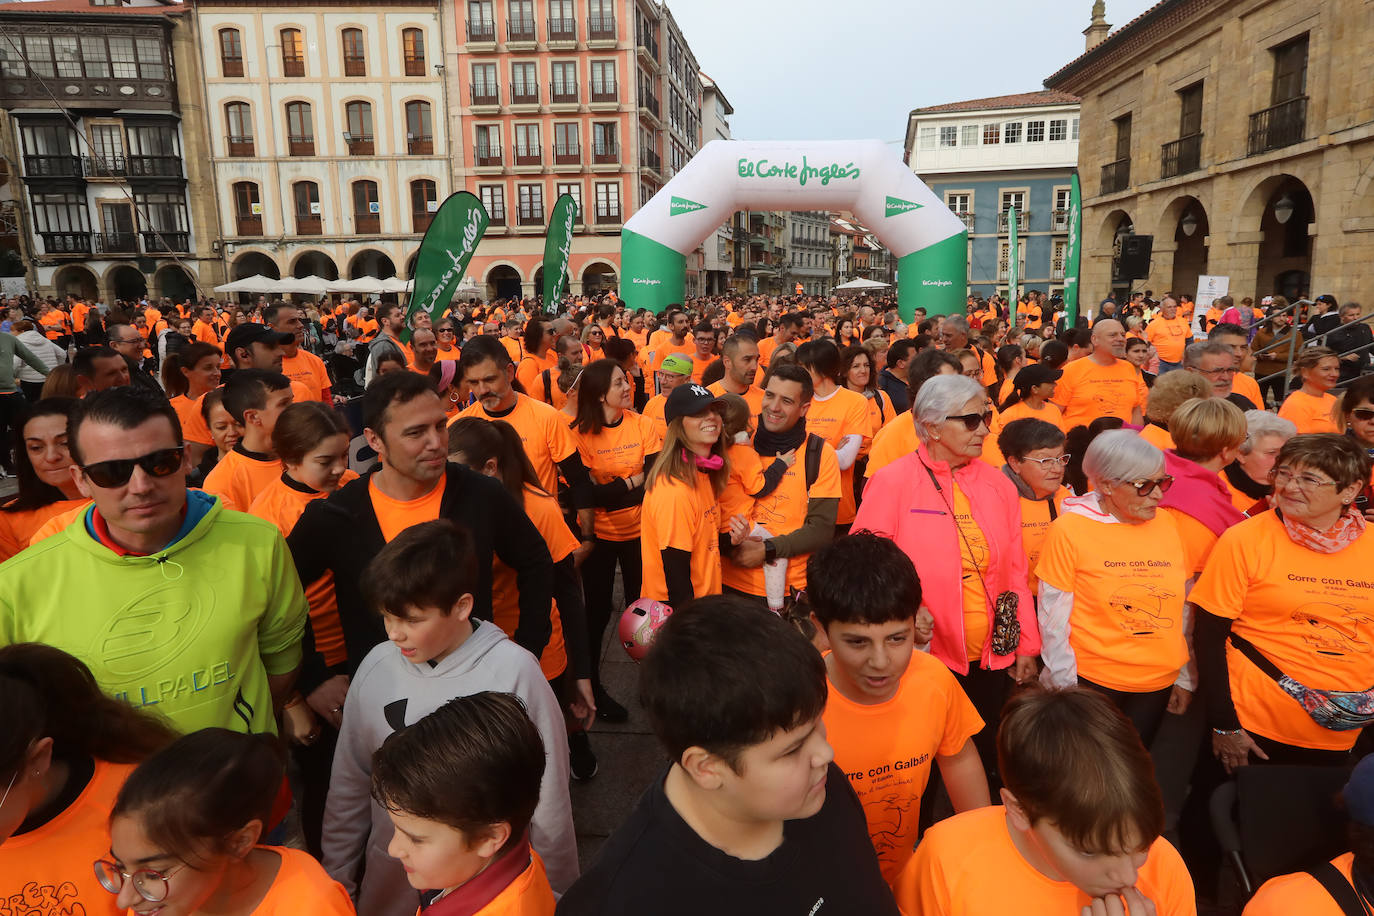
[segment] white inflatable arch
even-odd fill
[[[964,224],[880,141],[749,141],[715,140],[708,144],[626,223],[622,231],[622,296],[629,305],[661,312],[670,304],[683,302],[686,257],[737,210],[850,210],[897,258],[898,303],[902,318],[909,321],[918,304],[932,314],[962,313],[967,292],[967,233]]]

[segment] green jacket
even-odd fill
[[[286,544],[273,524],[226,508],[200,491],[188,491],[191,513],[202,515],[186,535],[152,556],[120,556],[96,540],[88,528],[90,509],[63,531],[27,549],[0,566],[0,645],[36,641],[63,649],[86,663],[105,692],[159,713],[184,732],[217,726],[242,731],[275,733],[275,723],[267,676],[289,673],[298,667],[308,607]]]

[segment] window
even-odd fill
[[[579,126],[576,121],[566,123],[555,123],[554,128],[554,164],[575,164],[581,162],[579,139]]]
[[[431,155],[433,150],[432,108],[429,102],[417,100],[405,103],[405,119],[407,135],[407,148],[410,155]]]
[[[123,130],[119,123],[96,123],[91,126],[90,146],[91,160],[87,165],[98,170],[96,174],[107,175],[122,175],[125,169]]]
[[[495,28],[491,0],[469,0],[467,5],[468,11],[467,36],[469,41],[495,41]]]
[[[55,76],[51,45],[47,35],[28,35],[23,38],[25,53],[28,59],[30,72],[34,75],[51,78]],[[127,40],[132,52],[132,40]],[[136,70],[129,76],[136,76]]]
[[[537,165],[541,163],[540,129],[538,124],[518,124],[514,126],[515,144],[515,162],[516,166],[525,165]]]
[[[293,184],[292,188],[297,234],[304,235],[319,235],[322,231],[322,222],[319,185],[312,181],[301,181]]]
[[[512,104],[538,104],[539,98],[536,65],[532,62],[512,63]]]
[[[982,142],[985,145],[999,144],[1001,134],[1000,125],[996,123],[983,125]]]
[[[425,179],[415,179],[410,184],[410,191],[413,231],[417,233],[424,232],[429,226],[434,213],[438,209],[437,190],[436,184],[433,180]]]
[[[263,235],[262,209],[258,186],[251,182],[236,182],[232,188],[238,235]]]
[[[616,61],[591,61],[591,101],[615,101],[617,97],[616,74]]]
[[[919,130],[919,148],[925,150],[932,150],[937,147],[938,129],[934,127],[921,127]]]
[[[1304,35],[1273,50],[1274,66],[1271,104],[1276,105],[1305,96],[1305,88],[1309,41],[1308,35]]]
[[[371,103],[364,101],[352,101],[345,104],[345,137],[350,155],[370,155],[374,153],[374,144],[372,110]]]
[[[127,128],[129,152],[127,163],[130,175],[150,177],[182,177],[180,150],[176,127],[165,124],[148,123],[144,124],[130,124]]]
[[[518,194],[518,203],[517,224],[523,226],[542,226],[544,222],[543,193],[543,186],[539,184],[521,184],[517,186]]]
[[[285,105],[287,123],[288,143],[288,151],[290,156],[314,156],[313,122],[310,104],[306,102],[292,102]]]
[[[616,37],[615,8],[616,0],[588,0],[589,26],[589,39],[594,40],[614,39]]]
[[[287,77],[305,77],[305,69],[304,46],[301,30],[293,28],[281,29],[280,36],[281,51],[283,64],[283,75]]]
[[[366,72],[364,39],[362,30],[358,28],[345,28],[341,33],[343,52],[344,76],[365,76]]]
[[[506,225],[506,215],[504,199],[504,185],[480,185],[479,194],[482,204],[487,211],[491,225]]]
[[[939,128],[940,134],[940,147],[953,147],[957,145],[957,140],[958,132],[956,127],[950,126]]]
[[[105,38],[101,36],[82,36],[81,40],[81,53],[85,75],[89,78],[110,78],[111,72],[108,49]],[[15,68],[6,60],[3,69],[3,76],[23,76],[25,71],[21,60]],[[9,42],[2,42],[11,59],[18,59],[18,49],[10,46]]]
[[[228,28],[219,30],[218,34],[222,71],[223,77],[240,77],[244,76],[241,32],[237,29]]]
[[[571,0],[549,0],[548,8],[549,22],[549,40],[556,40],[575,41],[577,37],[575,14],[575,3]]]
[[[380,233],[380,208],[377,183],[370,180],[358,180],[352,184],[352,194],[355,226],[358,233]]]
[[[122,37],[110,37],[108,41],[113,77],[117,79],[136,79],[138,75],[138,68],[133,39]]]
[[[593,122],[593,162],[600,164],[618,163],[619,154],[616,130],[617,126],[615,122]]]
[[[404,61],[404,72],[406,76],[425,76],[425,54],[424,31],[419,28],[407,28],[402,30],[402,41]]]
[[[965,125],[961,127],[961,134],[960,143],[964,146],[975,146],[979,144],[980,131],[978,125]]]
[[[229,156],[254,156],[253,128],[250,105],[245,102],[237,101],[225,103],[225,113],[228,149]]]
[[[1063,280],[1065,277],[1065,267],[1067,248],[1067,240],[1055,240],[1053,247],[1051,270],[1051,279],[1056,280]]]
[[[91,249],[89,214],[84,194],[68,193],[34,193],[31,197],[36,230],[42,239],[45,251],[50,254],[61,253],[89,253]]]
[[[82,74],[77,38],[73,36],[52,36],[51,39],[57,76],[67,78],[80,78]],[[157,42],[153,40],[154,47]]]
[[[1022,132],[1022,122],[1006,122],[1004,126],[1004,142],[1007,144],[1013,144],[1021,142]]]
[[[1182,138],[1193,136],[1201,131],[1203,93],[1203,83],[1199,82],[1183,89],[1178,92],[1180,107],[1180,125],[1178,137]]]
[[[1043,142],[1045,139],[1045,122],[1041,120],[1026,122],[1026,142]]]
[[[576,220],[581,221],[584,215],[582,192],[582,186],[580,182],[561,182],[556,185],[557,193],[557,197],[561,197],[566,194],[572,197],[576,205],[577,211],[577,215]]]
[[[499,105],[499,88],[497,80],[497,67],[495,63],[472,64],[472,105]]]
[[[1067,133],[1067,120],[1063,119],[1049,121],[1049,134],[1048,139],[1051,141],[1062,141],[1066,139]]]
[[[138,38],[136,44],[141,78],[147,80],[166,80],[168,76],[168,69],[164,53],[164,47],[162,42],[155,38]],[[59,70],[62,62],[59,57]]]
[[[1116,160],[1126,160],[1130,158],[1131,150],[1132,116],[1128,114],[1115,119],[1116,131]]]
[[[998,262],[998,280],[1009,280],[1009,240],[999,241]],[[1026,279],[1025,262],[1027,245],[1023,243],[1018,245],[1018,273],[1019,283],[1023,283]]]
[[[950,210],[956,214],[965,214],[970,212],[970,205],[971,195],[967,193],[952,193],[947,195],[946,203]]]
[[[508,39],[514,41],[532,41],[536,40],[535,23],[533,9],[533,0],[509,0],[507,17],[508,33]]]
[[[1079,140],[1079,129],[1080,119],[1076,117],[1071,120],[1070,139],[1074,141]]]
[[[477,166],[501,166],[501,152],[499,127],[495,125],[478,125],[475,129],[475,158]]]
[[[576,64],[572,62],[552,62],[551,67],[551,89],[553,102],[574,102],[578,101]]]
[[[1054,194],[1054,207],[1056,211],[1067,211],[1069,208],[1071,193],[1069,188],[1056,188]]]
[[[597,182],[595,190],[596,222],[601,223],[619,223],[621,218],[620,187],[619,182]]]

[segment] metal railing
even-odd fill
[[[555,143],[553,147],[553,160],[555,165],[571,165],[580,164],[581,158],[580,145],[576,144],[559,144]]]
[[[588,24],[589,40],[614,40],[617,36],[616,20],[613,14],[593,13],[588,18]]]
[[[656,171],[660,171],[662,166],[661,157],[656,151],[646,148],[642,148],[640,152],[641,167],[647,168]]]
[[[1248,146],[1248,155],[1255,155],[1294,144],[1304,139],[1305,131],[1305,119],[1308,97],[1303,96],[1282,102],[1250,115]]]
[[[499,89],[495,86],[490,86],[479,84],[474,84],[471,88],[471,104],[475,106],[486,105],[490,105],[495,106],[500,104]]]
[[[548,36],[548,41],[577,41],[577,24],[575,18],[551,17],[547,20]]]
[[[496,35],[494,21],[486,20],[468,21],[466,30],[468,42],[494,42]]]
[[[133,254],[138,252],[138,243],[137,234],[131,232],[98,233],[95,237],[95,253],[108,254]]]
[[[518,208],[517,221],[517,226],[543,226],[545,218],[542,206],[536,208],[528,206],[522,206]]]
[[[296,227],[298,235],[322,235],[322,219],[319,215],[307,214],[297,214],[296,219]]]
[[[510,18],[507,23],[507,41],[536,41],[536,30],[534,18]]]
[[[231,135],[227,138],[227,149],[229,157],[253,157],[255,153],[254,137],[250,136],[235,136]]]
[[[408,154],[413,155],[433,155],[433,138],[430,136],[412,136],[407,139],[407,146]]]
[[[1130,183],[1130,157],[1103,165],[1101,171],[1101,185],[1100,194],[1114,193],[1126,189]]]
[[[43,242],[45,253],[50,254],[89,254],[92,250],[92,233],[85,231],[75,232],[42,232],[38,233]]]
[[[189,233],[182,231],[145,231],[141,233],[145,252],[151,253],[160,252],[189,252]]]
[[[1008,232],[1010,227],[1009,210],[1003,210],[999,212],[998,221],[998,228],[1000,233]],[[1027,230],[1029,219],[1029,211],[1021,210],[1017,214],[1017,230],[1023,232]]]
[[[516,144],[514,156],[515,165],[522,166],[538,165],[542,164],[542,152],[541,147],[537,145],[526,145]]]
[[[618,164],[620,153],[618,143],[607,144],[599,143],[594,145],[593,154],[593,164]]]
[[[107,178],[124,177],[127,173],[127,165],[123,156],[115,155],[107,156],[89,156],[84,158],[84,168],[87,178]]]
[[[616,83],[612,81],[608,83],[593,81],[590,90],[590,101],[595,102],[614,102],[618,101],[618,96]]]
[[[1283,370],[1263,376],[1257,376],[1256,380],[1263,390],[1265,383],[1281,379],[1284,396],[1289,392],[1293,376],[1293,368],[1297,352],[1310,346],[1325,346],[1331,334],[1341,330],[1345,325],[1339,324],[1328,330],[1299,341],[1302,330],[1294,321],[1285,336],[1266,346],[1251,352],[1257,362],[1266,353],[1278,354],[1283,350],[1282,358],[1286,364]],[[1271,321],[1274,317],[1286,315],[1296,320],[1300,306],[1311,303],[1300,300],[1268,316],[1264,321]],[[1340,356],[1362,353],[1374,352],[1374,342],[1348,350],[1337,351]],[[1362,314],[1354,323],[1366,322],[1374,316],[1374,309]],[[1349,383],[1343,382],[1334,387],[1333,391],[1340,391]],[[1259,404],[1260,409],[1266,409],[1266,405]],[[1278,398],[1280,404],[1284,398]]]
[[[490,145],[478,145],[474,150],[474,161],[476,166],[502,166],[502,153],[500,145],[492,144]]]
[[[60,155],[24,155],[25,174],[29,177],[83,177],[81,157],[73,155],[62,154]]]
[[[293,157],[310,156],[315,156],[315,150],[313,136],[288,136],[288,154]]]
[[[566,85],[560,85],[556,83],[551,85],[551,102],[560,104],[567,103],[578,103],[578,88],[576,84]]]
[[[1161,148],[1161,180],[1198,170],[1201,163],[1201,151],[1202,133],[1197,133],[1163,144]]]

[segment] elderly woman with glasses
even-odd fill
[[[1027,555],[1028,584],[1033,596],[1037,589],[1036,569],[1044,541],[1052,524],[1061,512],[1064,499],[1073,495],[1065,486],[1065,470],[1071,457],[1065,450],[1066,436],[1055,424],[1030,416],[1011,421],[998,434],[998,446],[1005,459],[1002,471],[1018,490],[1021,518],[1023,546]]]
[[[1273,472],[1275,510],[1245,520],[1222,535],[1189,598],[1198,612],[1195,645],[1212,733],[1213,754],[1228,773],[1255,760],[1299,765],[1335,765],[1347,762],[1361,730],[1374,716],[1374,572],[1374,539],[1354,501],[1370,479],[1371,461],[1365,449],[1350,437],[1332,434],[1294,436],[1280,450]]]
[[[1050,687],[1084,686],[1108,695],[1135,725],[1145,745],[1149,747],[1168,707],[1185,708],[1193,685],[1184,670],[1189,658],[1184,590],[1192,568],[1174,521],[1157,508],[1174,479],[1165,472],[1165,454],[1131,430],[1113,430],[1097,436],[1084,454],[1083,468],[1092,489],[1084,495],[1065,500],[1062,512],[1049,531],[1039,559],[1039,619],[1045,668],[1042,679]]]
[[[1013,678],[1019,683],[1033,679],[1040,645],[1033,604],[1028,588],[1019,498],[1012,480],[979,459],[993,411],[981,382],[960,375],[939,375],[922,384],[910,412],[918,443],[917,449],[873,472],[853,527],[888,536],[912,558],[922,582],[923,602],[935,619],[931,652],[951,669],[986,724],[974,740],[986,769],[992,774],[996,768],[995,737],[1000,711]]]
[[[1295,424],[1266,410],[1245,411],[1247,434],[1240,446],[1235,460],[1222,470],[1234,507],[1247,517],[1270,509],[1268,498],[1272,492],[1272,470],[1282,446],[1297,433]]]

